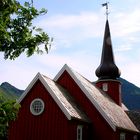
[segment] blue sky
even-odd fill
[[[42,16],[35,20],[34,23],[36,25],[43,28],[50,36],[54,38],[51,49],[48,54],[44,53],[43,55],[34,55],[28,58],[23,54],[14,61],[10,60],[5,60],[3,57],[3,53],[0,53],[0,72],[1,74],[0,79],[0,83],[7,81],[8,82],[21,89],[25,89],[33,78],[39,72],[53,79],[65,63],[81,74],[87,78],[92,81],[96,81],[97,79],[95,72],[96,69],[100,63],[101,53],[103,40],[105,21],[106,21],[105,12],[105,8],[100,5],[106,1],[102,0],[45,0],[34,0],[34,5],[39,8],[44,8],[48,9],[48,13],[44,16]],[[117,65],[121,71],[121,76],[140,87],[140,54],[140,0],[110,0],[109,7],[109,21],[112,41],[115,59]]]

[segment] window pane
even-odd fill
[[[120,133],[120,140],[125,140],[125,133]]]
[[[30,106],[30,110],[33,115],[39,115],[43,112],[44,108],[44,104],[43,100],[42,100],[38,98],[36,99],[35,99],[31,102]]]
[[[82,126],[80,124],[77,128],[77,140],[82,140]]]

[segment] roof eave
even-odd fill
[[[21,96],[19,99],[18,101],[17,99],[17,103],[21,103],[22,101],[26,96],[31,89],[37,81],[38,80],[42,81],[41,82],[48,91],[52,97],[61,109],[66,116],[69,121],[70,119],[71,121],[72,117],[62,104],[60,103],[59,99],[55,96],[53,95],[55,95],[53,91],[51,89],[47,84],[43,77],[40,73],[37,73],[37,74],[34,78],[30,83],[23,94]]]
[[[56,76],[55,75],[54,81],[57,81],[60,77],[64,71],[67,71],[73,79],[85,94],[92,103],[100,113],[101,113],[105,120],[106,120],[113,130],[114,131],[116,131],[116,126],[115,125],[104,112],[101,108],[102,107],[98,106],[99,105],[95,102],[97,101],[91,100],[93,98],[88,96],[90,94],[88,94],[86,89],[85,89],[77,78],[72,71],[68,66],[66,63],[61,70],[60,70]]]

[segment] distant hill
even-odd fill
[[[129,110],[140,110],[140,88],[135,85],[132,83],[122,78],[119,79],[122,84],[122,93],[121,91],[122,95],[122,101]],[[95,83],[94,81],[93,84]]]
[[[128,109],[133,110],[140,110],[140,88],[126,80],[122,78],[120,78],[120,80],[122,84],[122,99],[123,103],[127,106]],[[15,87],[7,82],[5,82],[1,84],[0,87],[0,97],[1,95],[5,97],[3,98],[10,99],[18,99],[24,91],[25,90],[21,90]]]
[[[120,78],[120,80],[122,84],[122,100],[125,105],[131,110],[140,110],[140,88],[133,84],[122,78]]]
[[[6,99],[11,99],[9,100],[14,99],[18,99],[24,91],[25,90],[21,90],[15,87],[7,82],[5,82],[1,84],[0,87],[0,96],[2,96]]]

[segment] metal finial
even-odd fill
[[[109,2],[105,2],[107,3],[103,3],[102,6],[104,7],[105,5],[106,9],[106,19],[108,19],[109,11],[108,10],[108,6]]]

